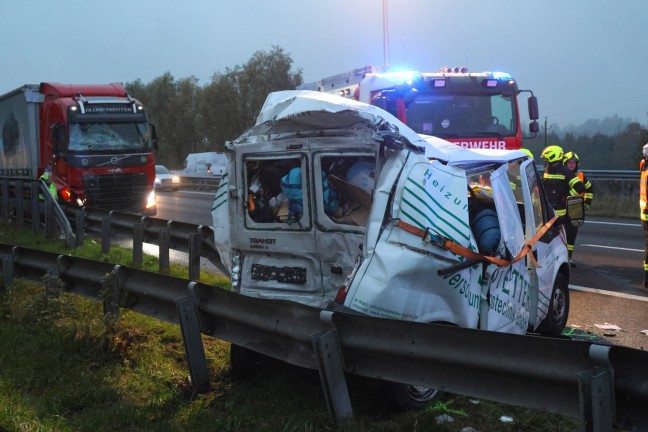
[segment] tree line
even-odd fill
[[[152,123],[156,125],[158,137],[158,149],[156,160],[172,169],[181,168],[187,154],[208,151],[222,151],[225,142],[236,138],[254,124],[256,118],[268,94],[275,91],[294,89],[303,82],[301,69],[293,70],[293,59],[281,48],[274,45],[270,51],[256,51],[245,65],[238,65],[221,73],[215,73],[207,84],[201,86],[195,76],[176,79],[168,72],[146,84],[139,80],[126,84],[127,92],[145,105]],[[581,170],[629,170],[638,169],[642,146],[648,142],[648,131],[637,122],[626,123],[625,129],[613,135],[599,133],[591,134],[558,133],[554,131],[545,136],[542,132],[535,139],[525,140],[524,146],[530,149],[539,163],[542,150],[546,145],[559,145],[566,151],[575,151],[579,156]],[[620,125],[616,122],[617,131]]]
[[[201,86],[195,76],[176,79],[168,72],[146,84],[139,79],[125,85],[129,94],[142,102],[146,108],[151,121],[156,127],[158,139],[157,163],[165,165],[172,169],[181,168],[187,154],[210,151],[222,151],[225,141],[233,140],[253,125],[266,97],[270,92],[293,89],[302,83],[302,70],[292,70],[292,58],[281,47],[273,46],[270,51],[257,51],[244,65],[226,69],[224,73],[215,73],[207,84]]]
[[[590,136],[567,133],[562,136],[555,133],[549,133],[546,137],[541,133],[534,139],[524,141],[524,146],[532,152],[537,162],[542,163],[539,158],[546,145],[557,145],[563,148],[564,152],[574,151],[579,157],[579,168],[586,170],[638,170],[639,162],[642,156],[642,146],[648,142],[648,130],[644,129],[638,122],[629,122],[624,130],[614,135],[606,135],[599,133]]]

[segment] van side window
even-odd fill
[[[530,190],[530,194],[533,211],[533,215],[536,228],[536,233],[545,223],[543,215],[544,210],[542,205],[543,201],[541,194],[538,175],[534,164],[532,163],[526,167],[526,174],[528,183]]]
[[[302,159],[295,157],[282,159],[246,159],[245,164],[247,195],[246,200],[247,213],[253,222],[263,224],[278,223],[291,225],[300,223],[304,214],[304,200],[305,192],[302,186]]]
[[[372,199],[376,176],[376,159],[371,156],[340,156],[322,157],[321,162],[322,184],[321,205],[325,213],[332,222],[339,224],[362,226],[366,226],[370,209],[372,205]]]

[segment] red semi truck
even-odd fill
[[[521,125],[519,104],[517,97],[521,92],[528,92],[529,135],[523,138],[533,138],[539,132],[537,99],[530,90],[519,90],[517,83],[508,73],[496,72],[469,73],[466,68],[442,68],[440,72],[426,73],[412,71],[380,72],[380,68],[369,66],[303,85],[297,89],[328,92],[351,98],[380,107],[394,115],[417,133],[436,136],[466,148],[521,149],[523,136]]]
[[[156,215],[154,186],[155,172],[154,150],[157,146],[155,128],[149,124],[146,112],[140,102],[130,97],[122,85],[118,83],[102,85],[79,85],[52,83],[42,83],[38,85],[26,85],[0,96],[0,176],[38,178],[46,169],[50,170],[60,201],[72,206],[101,208],[111,210],[137,212],[146,215]]]

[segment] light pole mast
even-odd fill
[[[388,35],[388,13],[387,0],[383,0],[383,36],[384,58],[384,66],[387,67],[389,66],[389,58]]]

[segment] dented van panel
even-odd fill
[[[213,210],[215,242],[231,278],[233,290],[253,297],[290,300],[322,308],[331,307],[390,319],[447,323],[459,326],[520,334],[538,329],[551,318],[552,298],[558,273],[567,281],[570,276],[563,228],[554,224],[543,236],[543,227],[554,214],[548,205],[534,163],[521,151],[465,149],[433,137],[419,136],[389,114],[376,107],[322,93],[289,91],[270,94],[254,126],[236,140],[226,144],[229,166],[216,194]],[[533,258],[524,247],[530,241]],[[547,328],[560,331],[561,322]]]

